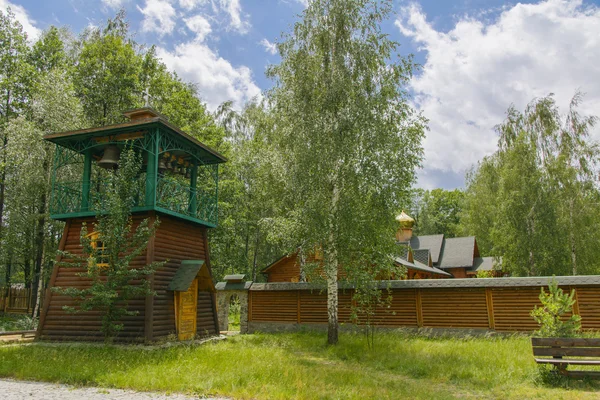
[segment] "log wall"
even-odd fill
[[[130,300],[128,309],[137,312],[136,316],[123,317],[124,327],[115,340],[119,341],[150,341],[164,338],[175,333],[174,293],[166,289],[183,260],[205,260],[206,266],[210,269],[206,230],[203,226],[164,215],[159,216],[160,224],[154,237],[149,241],[147,251],[134,259],[130,265],[141,267],[155,261],[167,263],[150,277],[155,296]],[[98,312],[70,314],[63,310],[63,306],[77,306],[77,302],[70,297],[59,294],[47,289],[37,337],[43,340],[104,340],[100,328],[101,324]],[[208,290],[214,287],[212,282],[199,282],[197,330],[199,335],[213,335],[218,332],[218,321],[216,311],[214,291]],[[83,222],[87,223],[89,232],[93,230],[93,218],[68,220],[58,249],[81,255],[80,234]],[[85,269],[55,266],[48,287],[75,287],[81,289],[89,287],[91,283],[89,279],[76,275]],[[145,218],[155,219],[154,213],[133,216],[134,228]]]
[[[64,305],[77,307],[77,301],[68,296],[53,292],[50,288],[57,287],[65,288],[70,287],[81,289],[89,288],[92,280],[77,275],[86,270],[82,268],[61,267],[57,265],[54,269],[46,295],[38,332],[38,337],[44,340],[104,340],[103,336],[100,330],[101,322],[98,312],[87,312],[72,314],[62,309]],[[121,341],[144,340],[145,298],[131,299],[128,303],[128,310],[137,312],[136,316],[127,316],[123,318],[124,327],[115,339]],[[81,255],[83,250],[80,244],[80,234],[83,223],[87,224],[88,232],[92,232],[94,219],[90,218],[71,219],[65,226],[59,249],[77,255]],[[143,267],[147,261],[145,253],[132,260],[131,266]],[[141,221],[144,216],[134,216],[133,222],[135,228]],[[61,259],[65,262],[74,260]]]
[[[547,287],[546,281],[550,278],[539,278],[537,284],[529,278],[496,278],[492,279],[454,279],[429,281],[395,281],[389,306],[377,308],[373,322],[376,326],[392,328],[427,328],[489,330],[504,332],[533,331],[539,328],[529,313],[540,303],[539,298],[541,287]],[[249,290],[249,331],[262,330],[271,325],[276,329],[285,325],[298,324],[327,325],[326,295],[319,289],[309,284],[267,284],[252,284]],[[595,277],[591,280],[584,277],[569,277],[561,280],[582,282],[578,285],[559,283],[565,292],[575,289],[576,295],[575,312],[581,315],[583,329],[600,329],[600,277]],[[339,291],[339,323],[350,323],[351,288]],[[521,287],[519,282],[526,282]]]
[[[152,316],[152,340],[159,339],[175,333],[174,293],[167,290],[168,285],[183,260],[204,260],[210,268],[210,263],[207,243],[206,228],[196,224],[187,222],[171,217],[160,215],[160,225],[155,236],[153,246],[153,260],[160,262],[166,261],[166,264],[155,272],[153,285],[156,295],[153,299]],[[217,318],[213,293],[206,291],[202,282],[199,286],[197,328],[197,332],[202,335],[206,333],[216,334]]]

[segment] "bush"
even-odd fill
[[[535,333],[542,337],[573,337],[577,335],[581,328],[581,316],[573,314],[568,318],[564,318],[565,314],[572,313],[573,306],[575,303],[575,292],[574,290],[569,294],[564,293],[559,287],[554,277],[549,285],[549,289],[547,294],[542,287],[539,298],[542,304],[541,308],[536,306],[532,311],[531,315],[541,328]]]

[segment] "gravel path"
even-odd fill
[[[177,394],[168,395],[163,393],[141,392],[114,389],[94,388],[78,388],[70,386],[51,383],[20,381],[0,379],[0,398],[3,400],[20,400],[24,399],[39,400],[81,400],[79,399],[94,400],[123,399],[132,400],[186,400],[197,399],[200,397],[194,397]],[[208,400],[227,400],[224,398],[213,398]]]

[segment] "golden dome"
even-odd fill
[[[402,227],[411,228],[414,224],[414,219],[408,215],[403,211],[394,219],[399,222]]]

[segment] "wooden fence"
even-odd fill
[[[28,313],[32,311],[32,290],[25,288],[0,288],[0,311],[7,313]]]
[[[477,329],[500,331],[532,331],[539,328],[529,313],[536,305],[540,305],[539,296],[542,287],[547,286],[550,277],[532,278],[453,279],[418,281],[393,281],[391,290],[392,298],[387,307],[378,307],[372,322],[380,327],[445,328]],[[327,323],[326,294],[313,285],[298,283],[269,283],[265,284],[254,284],[249,288],[248,313],[249,331],[287,329],[304,325],[322,325]],[[576,297],[574,312],[582,316],[582,328],[600,330],[600,276],[587,277],[557,277],[561,289],[568,291],[575,289]],[[350,323],[352,288],[339,291],[339,319],[341,323]]]

